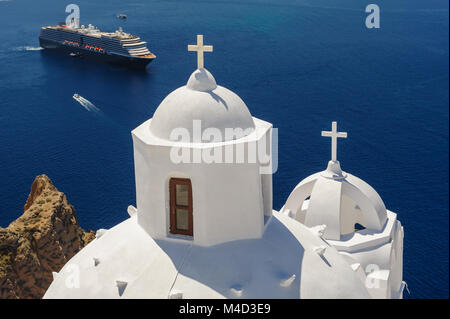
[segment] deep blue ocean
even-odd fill
[[[320,136],[320,131],[331,129],[331,121],[338,120],[338,130],[348,131],[348,139],[339,141],[338,156],[343,169],[365,180],[379,192],[389,210],[395,211],[405,228],[404,277],[412,293],[405,298],[448,298],[449,268],[448,144],[449,140],[449,64],[449,2],[432,0],[276,0],[188,1],[142,0],[122,1],[76,0],[81,9],[81,24],[91,23],[105,31],[114,31],[120,26],[146,40],[157,58],[146,71],[140,72],[38,50],[39,27],[65,21],[65,6],[72,2],[51,0],[0,0],[0,226],[5,227],[21,213],[35,175],[46,173],[75,207],[82,227],[89,229],[109,228],[127,218],[126,206],[135,204],[135,190],[131,130],[150,117],[164,97],[177,87],[184,85],[196,66],[195,54],[186,50],[186,45],[195,43],[197,34],[204,34],[205,43],[214,45],[214,53],[205,53],[205,66],[215,77],[218,83],[236,92],[245,101],[253,116],[269,121],[279,130],[279,168],[274,177],[274,209],[280,209],[293,188],[303,178],[325,168],[330,156],[330,140]],[[370,3],[377,3],[381,10],[381,29],[365,28],[365,7]],[[71,98],[76,92],[95,104],[102,112],[89,112]],[[118,13],[128,14],[128,20],[116,19]]]

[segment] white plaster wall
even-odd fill
[[[365,227],[365,223],[363,215],[360,209],[356,209],[357,204],[353,199],[346,195],[342,193],[340,213],[341,211],[341,218],[340,222],[341,226],[341,235],[352,234],[355,230],[355,224],[358,223]]]
[[[375,244],[364,249],[356,251],[351,253],[343,251],[339,252],[350,264],[356,262],[360,263],[362,268],[367,272],[375,269],[374,266],[378,268],[378,272],[372,273],[367,273],[369,281],[379,280],[379,287],[374,287],[368,290],[374,298],[402,298],[401,292],[402,284],[403,254],[403,228],[399,221],[395,221],[394,230],[390,241],[381,245]]]
[[[273,182],[272,178],[273,160],[271,160],[270,165],[262,164],[260,172],[261,184],[261,188],[263,199],[263,204],[264,216],[268,217],[272,216],[273,206]],[[267,132],[267,133],[262,136],[261,139],[266,141],[266,154],[270,154],[270,156],[273,156],[273,152],[272,137],[273,131],[271,127]],[[270,169],[270,173],[267,172],[268,169]],[[264,172],[264,174],[261,173]]]
[[[309,227],[325,224],[327,226],[324,232],[324,238],[339,240],[341,235],[340,230],[341,230],[340,223],[340,215],[342,182],[324,178],[318,178],[313,187],[309,204],[305,219],[305,225]]]
[[[261,178],[258,163],[211,163],[173,163],[170,159],[171,147],[166,145],[150,145],[143,143],[137,135],[133,134],[135,161],[136,189],[138,216],[138,222],[153,238],[164,238],[168,236],[180,238],[187,238],[179,235],[174,236],[169,233],[170,216],[169,195],[169,181],[170,177],[190,178],[192,183],[193,201],[193,223],[194,233],[193,240],[195,244],[206,246],[239,239],[258,238],[262,236],[264,221],[264,210],[272,209],[272,182],[271,177]],[[224,153],[224,145],[220,144],[215,148],[221,148]],[[243,144],[245,148],[249,144],[244,141]],[[265,196],[263,200],[263,187]]]
[[[381,231],[387,219],[386,210],[382,201],[376,201],[371,197],[379,197],[373,189],[366,183],[350,174],[347,175],[347,180],[342,182],[342,192],[348,196],[360,207],[364,220],[364,226],[369,229],[379,231]]]
[[[272,178],[272,174],[261,174],[261,182],[263,201],[263,205],[264,215],[268,217],[272,215],[273,203],[273,189]]]
[[[347,181],[364,195],[364,201],[368,200],[371,203],[367,204],[376,212],[378,218],[374,222],[375,226],[373,227],[368,225],[365,227],[371,227],[369,228],[380,230],[386,221],[387,218],[386,213],[386,208],[384,203],[379,195],[376,190],[363,180],[349,173],[346,178]],[[368,224],[369,222],[367,219],[366,221]],[[365,210],[361,207],[362,211]],[[359,202],[358,200],[355,201]]]
[[[402,298],[401,291],[402,287],[403,275],[403,247],[404,231],[403,227],[400,222],[401,221],[396,221],[396,229],[394,235],[393,253],[391,257],[391,283],[390,281],[391,287],[391,294],[393,297]]]
[[[71,259],[59,272],[43,298],[167,298],[175,291],[181,292],[184,298],[344,298],[371,298],[359,277],[333,247],[327,247],[323,256],[316,254],[315,248],[324,244],[321,238],[312,233],[305,226],[286,216],[274,211],[262,239],[235,241],[212,247],[193,246],[191,241],[170,240],[154,240],[137,224],[136,215],[108,230],[104,235],[94,240]],[[79,270],[79,288],[69,288],[67,282],[73,282],[74,266]],[[119,294],[117,284],[118,280],[128,283],[123,293]],[[242,294],[235,294],[233,287],[239,287]],[[294,280],[287,285],[285,281],[293,276]],[[97,266],[94,262],[94,257],[101,261]]]
[[[315,183],[319,174],[319,172],[305,179],[298,184],[291,193],[288,198],[285,204],[280,211],[283,212],[287,210],[291,211],[295,217],[295,219],[304,224],[305,222],[305,217],[307,208],[303,209],[305,200],[310,196]]]

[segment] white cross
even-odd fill
[[[204,67],[204,52],[213,52],[213,46],[209,45],[203,45],[203,35],[197,35],[197,44],[195,45],[188,45],[188,51],[196,51],[197,53],[197,57],[198,69],[203,69]]]
[[[332,131],[322,131],[321,134],[322,136],[331,137],[332,141],[332,161],[337,161],[337,138],[347,138],[347,132],[337,132],[337,122],[333,121],[332,124]]]

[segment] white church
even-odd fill
[[[347,137],[347,133],[337,132],[337,122],[332,122],[332,131],[322,132],[322,136],[330,137],[332,142],[331,158],[325,170],[308,176],[295,187],[279,212],[272,209],[272,164],[255,159],[254,153],[272,155],[273,124],[252,116],[243,100],[233,92],[217,84],[213,76],[203,66],[203,53],[212,51],[212,46],[203,44],[203,37],[199,34],[196,45],[188,45],[189,51],[197,51],[198,66],[185,85],[170,93],[161,103],[152,117],[132,131],[133,140],[137,207],[128,207],[129,218],[109,230],[98,230],[96,238],[77,254],[57,273],[44,298],[167,298],[171,299],[210,298],[402,298],[406,283],[402,280],[403,228],[395,213],[388,210],[377,192],[367,183],[341,169],[337,156],[337,139]]]

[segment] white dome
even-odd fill
[[[205,68],[194,72],[190,77],[186,86],[180,87],[168,95],[161,103],[155,112],[149,127],[152,134],[160,138],[167,140],[171,140],[171,134],[175,129],[184,128],[189,132],[191,140],[194,135],[194,120],[200,121],[202,133],[206,128],[217,128],[221,133],[222,139],[214,142],[219,142],[236,139],[249,134],[256,128],[252,117],[247,107],[240,97],[231,91],[223,87],[217,85],[213,76]],[[226,128],[233,129],[240,128],[246,132],[236,137],[226,136],[225,131]]]
[[[387,214],[385,206],[381,198],[375,190],[368,184],[362,180],[350,174],[342,172],[339,161],[330,161],[326,170],[322,172],[311,175],[299,183],[290,195],[283,209],[284,211],[289,210],[301,222],[310,227],[321,225],[326,225],[324,235],[324,239],[340,240],[342,235],[354,233],[355,229],[355,224],[359,224],[370,230],[379,231],[383,228],[387,219]]]

